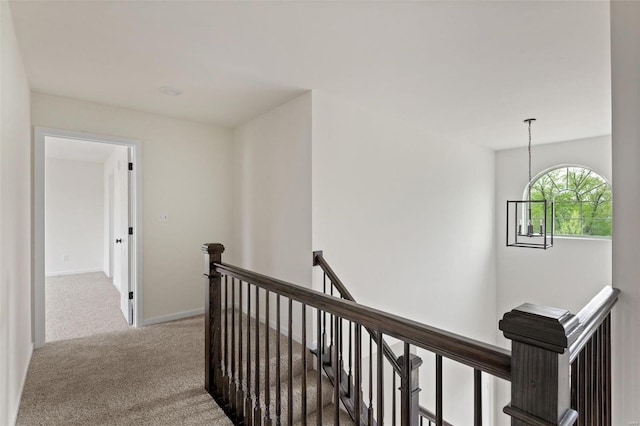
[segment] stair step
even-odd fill
[[[334,425],[335,409],[335,405],[332,403],[323,408],[322,413],[322,425]],[[340,409],[339,417],[340,425],[355,425],[347,413],[342,409]],[[309,426],[313,426],[317,424],[317,413],[313,412],[315,413],[308,415],[306,424]],[[299,421],[294,425],[299,426],[304,425],[303,421]]]
[[[286,380],[289,374],[288,351],[288,336],[277,333],[274,329],[270,328],[269,333],[270,350],[269,357],[270,376],[269,385],[275,385],[277,379],[276,374],[276,361],[277,357],[276,344],[280,344],[280,377],[281,381]],[[267,362],[265,359],[265,328],[264,323],[260,323],[259,330],[260,342],[258,360],[259,358],[260,387],[264,390],[265,368]],[[295,377],[303,372],[302,345],[294,340],[292,340],[292,372]],[[254,384],[255,364],[255,322],[252,318],[251,323],[251,361],[250,366],[251,380]],[[243,340],[242,344],[243,358],[243,369],[245,374],[247,352],[246,347],[246,315],[243,314]],[[238,329],[238,321],[236,321],[236,330],[235,334],[236,340],[235,350],[236,354],[236,364],[239,360]],[[307,352],[307,370],[312,369],[314,357],[310,352]],[[224,362],[224,348],[225,340],[223,334],[222,345],[223,364]],[[227,354],[229,365],[232,359],[231,352]]]
[[[289,391],[288,382],[289,372],[288,351],[289,337],[269,327],[269,357],[268,364],[265,358],[265,335],[267,328],[264,323],[260,322],[258,327],[259,333],[259,351],[258,355],[260,376],[260,416],[265,417],[265,367],[268,365],[270,374],[269,383],[270,404],[269,413],[273,423],[276,424],[276,367],[277,361],[276,350],[278,344],[280,348],[281,424],[287,424]],[[302,425],[302,374],[306,369],[307,375],[307,424],[311,426],[317,423],[317,373],[314,369],[316,361],[315,355],[293,339],[292,344],[292,361],[291,365],[293,377],[293,423]],[[334,389],[323,368],[322,383],[322,424],[334,424],[335,407],[333,399]],[[247,315],[242,313],[242,323],[243,341],[239,343],[239,321],[237,315],[235,323],[235,360],[237,365],[239,359],[238,355],[240,344],[244,355],[242,365],[245,376],[241,387],[246,390],[246,360],[247,352],[246,347]],[[251,358],[250,371],[251,377],[249,388],[253,394],[255,387],[255,344],[256,328],[255,319],[250,319],[251,339]],[[340,423],[347,425],[355,424],[341,405],[340,414]],[[229,311],[228,321],[223,317],[222,321],[223,331],[227,325],[231,328],[231,311]],[[224,365],[225,337],[223,332],[222,341],[222,359]],[[306,356],[307,365],[303,366],[303,350],[307,350]],[[286,323],[282,322],[282,331],[288,333]],[[226,357],[230,365],[232,358],[230,350]],[[255,397],[251,401],[252,413],[255,405]]]

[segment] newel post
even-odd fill
[[[526,425],[573,425],[579,415],[570,408],[570,375],[569,348],[571,344],[578,336],[582,329],[577,318],[566,310],[538,306],[526,303],[505,314],[498,325],[506,338],[512,340],[511,393],[511,402],[502,410],[512,417],[511,425],[515,426]]]
[[[221,256],[225,249],[222,244],[212,243],[202,245],[202,251],[205,255],[205,362],[205,388],[214,398],[222,395],[222,373],[221,366],[222,362],[221,339],[221,326],[222,322],[221,299],[221,274],[216,271],[214,264],[221,262]]]
[[[409,354],[408,377],[405,374],[401,375],[401,425],[419,426],[419,394],[420,390],[419,383],[419,368],[423,362],[421,358],[414,354]],[[403,372],[407,372],[407,367],[405,364],[405,356],[403,355],[397,358],[397,362]]]

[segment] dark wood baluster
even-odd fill
[[[593,401],[593,363],[592,342],[590,339],[585,346],[586,361],[585,372],[586,376],[585,387],[585,396],[586,402],[585,406],[586,410],[585,417],[585,423],[589,425],[593,425],[593,413],[592,409]]]
[[[577,399],[578,393],[578,375],[579,357],[577,357],[571,365],[570,368],[571,397],[571,407],[577,411],[578,405],[578,397]]]
[[[322,410],[323,406],[322,401],[322,365],[323,363],[322,356],[318,356],[317,359],[317,408],[316,406],[317,414],[317,426],[322,426]],[[319,348],[322,343],[321,340],[321,326],[322,328],[321,322],[323,313],[319,308],[317,311],[317,344]],[[320,351],[317,352],[320,354]]]
[[[594,400],[595,411],[594,422],[600,426],[602,423],[601,415],[602,409],[602,397],[601,399],[602,392],[601,369],[602,369],[600,351],[601,353],[601,345],[600,326],[595,332],[593,337],[594,341],[595,383],[595,387],[594,391],[595,401]]]
[[[302,364],[303,366],[301,387],[302,393],[301,409],[302,415],[302,422],[303,426],[306,426],[307,422],[307,356],[307,352],[306,309],[306,304],[302,303],[302,318],[301,322],[302,330],[301,332],[302,336]]]
[[[270,399],[270,329],[269,325],[270,317],[270,293],[267,289],[265,292],[265,327],[264,325],[265,333],[265,371],[264,375],[265,379],[264,388],[265,399],[264,412],[264,426],[271,426],[270,407],[271,400]]]
[[[251,286],[249,282],[247,282],[247,322],[246,345],[246,351],[247,355],[246,360],[246,383],[245,424],[250,426],[252,423],[252,415],[253,411],[251,385]]]
[[[442,377],[442,356],[437,354],[436,355],[436,426],[442,426],[443,422],[443,397],[442,386],[443,382]]]
[[[229,316],[228,303],[229,295],[228,276],[225,275],[224,307],[224,362],[223,366],[224,380],[223,378],[224,393],[223,397],[225,401],[228,404],[230,400],[229,398],[230,390],[230,373],[228,351],[229,353],[229,329],[228,322]]]
[[[371,425],[373,424],[374,415],[373,402],[373,353],[372,355],[373,339],[370,333],[369,335],[369,394],[368,417],[368,424]]]
[[[580,410],[578,410],[578,424],[584,425],[586,426],[587,416],[587,407],[588,401],[586,400],[587,394],[587,353],[583,347],[578,356],[580,359],[580,367],[578,370],[578,381],[580,382],[580,386],[578,388],[578,407],[580,407]]]
[[[403,375],[401,389],[402,387],[402,397],[401,401],[402,403],[401,412],[402,426],[411,426],[411,421],[412,415],[411,411],[412,399],[410,393],[412,388],[411,379],[410,347],[409,343],[404,343],[404,362],[402,365],[403,369],[402,373]]]
[[[348,368],[349,368],[347,384],[347,396],[351,398],[352,392],[352,384],[353,380],[352,367],[352,356],[353,358],[352,349],[352,333],[353,323],[349,320],[349,327],[348,340],[349,338],[348,347]]]
[[[327,342],[326,329],[326,314],[322,314],[322,350],[318,353],[324,354],[326,348]],[[327,277],[325,272],[323,275],[323,293],[327,293],[326,283]]]
[[[474,369],[474,426],[482,426],[482,374],[481,370]]]
[[[281,373],[281,350],[280,346],[281,332],[281,297],[278,293],[276,296],[276,328],[277,332],[276,357],[276,396],[276,425],[279,426],[281,423],[281,379],[280,381]]]
[[[397,390],[396,387],[396,373],[397,372],[393,371],[392,376],[392,426],[396,426],[396,419],[397,415],[396,408],[396,402],[397,404],[396,395]]]
[[[235,313],[236,315],[235,308],[236,301],[235,292],[235,278],[231,278],[231,283],[231,374],[230,397],[231,407],[233,412],[237,412],[237,386],[236,363],[236,344]]]
[[[334,378],[334,422],[335,426],[340,424],[339,412],[340,410],[340,373],[339,352],[340,346],[339,342],[341,337],[339,333],[339,325],[340,319],[338,316],[334,316],[335,329],[336,335],[336,345],[333,352]]]
[[[288,312],[288,380],[288,424],[291,425],[293,424],[293,362],[292,349],[293,345],[292,341],[293,331],[293,321],[292,317],[293,311],[292,309],[293,303],[292,299],[289,299]]]
[[[262,416],[260,402],[260,365],[259,361],[260,357],[259,355],[260,341],[260,298],[259,287],[255,285],[255,355],[254,360],[255,360],[254,383],[255,387],[254,392],[254,426],[261,426]]]
[[[611,426],[611,314],[608,314],[604,321],[605,349],[604,354],[605,360],[604,364],[605,376],[604,384],[605,392],[605,420],[604,424],[607,426]]]
[[[329,354],[331,355],[333,352],[335,350],[334,345],[334,316],[330,314],[329,318],[330,326],[330,349]],[[330,295],[333,296],[333,291],[334,286],[332,281],[329,282],[330,290]],[[331,356],[330,358],[330,362],[332,361],[333,357]],[[335,372],[335,366],[333,366],[334,370]]]
[[[383,357],[383,333],[379,331],[377,335],[377,381],[376,385],[377,393],[377,423],[382,425],[384,418],[384,402],[383,398],[384,384],[383,376],[384,372]]]
[[[355,337],[354,346],[354,361],[355,365],[354,390],[355,396],[354,400],[355,422],[356,426],[360,426],[362,422],[361,420],[362,408],[362,367],[361,360],[362,356],[361,351],[361,325],[356,323],[354,326],[354,339]]]
[[[244,392],[245,384],[244,386],[243,367],[243,325],[242,321],[243,317],[243,283],[240,279],[238,288],[239,292],[239,306],[238,329],[238,380],[237,389],[238,387],[237,396],[237,414],[239,419],[244,419]]]

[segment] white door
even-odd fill
[[[131,247],[133,240],[132,229],[132,224],[129,199],[130,194],[131,184],[129,165],[132,161],[131,156],[131,148],[123,148],[122,165],[119,172],[120,176],[120,210],[118,213],[121,217],[121,239],[120,248],[121,252],[120,271],[119,269],[121,290],[120,305],[122,312],[129,325],[133,323],[133,305],[130,272],[130,259]]]
[[[133,317],[132,312],[132,301],[129,297],[131,289],[129,258],[130,246],[132,239],[128,233],[130,224],[129,200],[130,178],[130,173],[128,169],[129,159],[129,148],[123,147],[117,147],[118,152],[115,166],[114,175],[113,215],[114,219],[113,263],[114,267],[113,280],[114,286],[120,291],[120,307],[123,314],[128,323],[132,324]]]

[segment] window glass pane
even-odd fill
[[[611,236],[612,200],[611,187],[602,177],[593,171],[585,168],[569,166],[554,169],[540,176],[532,183],[531,194],[531,200],[555,200],[555,235]],[[543,215],[543,206],[535,206],[532,210],[533,221],[535,225]]]

